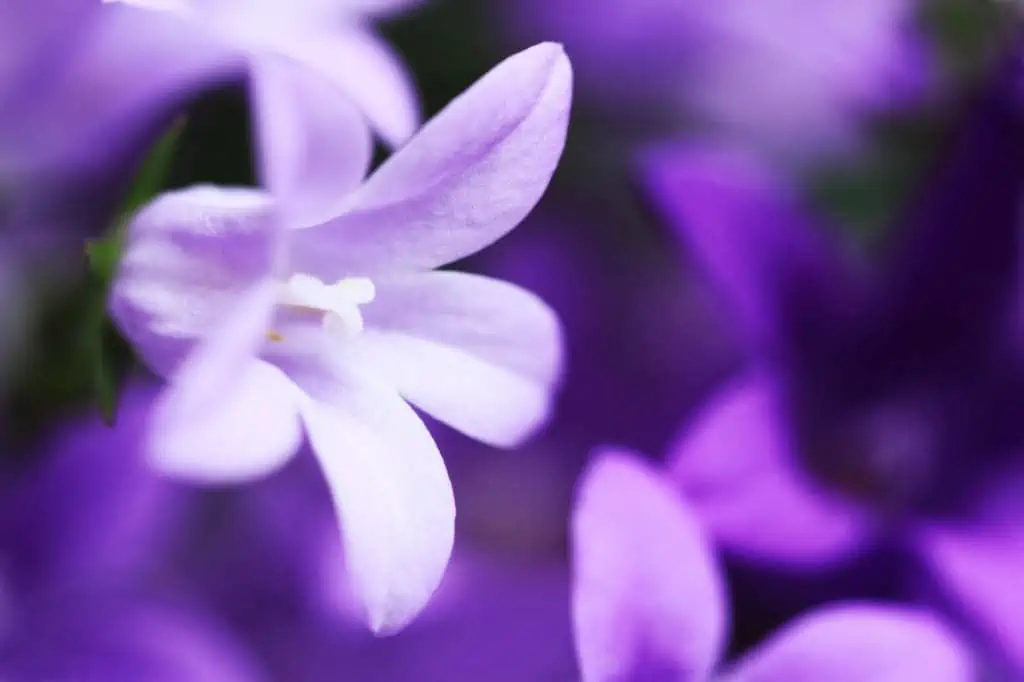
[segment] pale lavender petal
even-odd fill
[[[803,471],[791,445],[775,386],[764,376],[750,376],[714,397],[671,449],[671,474],[715,539],[725,549],[752,560],[811,568],[848,557],[871,538],[871,522],[853,505],[816,486]]]
[[[514,228],[529,212],[545,190],[564,146],[571,95],[571,65],[559,45],[541,44],[508,59],[454,101],[393,156],[355,194],[349,211],[335,220],[294,234],[294,260],[296,268],[330,282],[348,275],[434,268],[480,250]]]
[[[742,335],[757,352],[773,358],[803,355],[808,348],[821,347],[820,339],[840,334],[845,316],[856,306],[859,285],[848,264],[796,198],[795,189],[766,167],[746,155],[729,149],[684,147],[662,148],[649,157],[647,178],[654,200],[682,238],[685,246],[721,294]]]
[[[228,189],[200,186],[163,194],[143,208],[128,225],[123,256],[111,293],[110,308],[113,319],[151,369],[165,376],[171,373],[197,341],[205,337],[244,292],[269,274],[276,259],[282,229],[269,195],[251,188]]]
[[[413,136],[420,124],[421,115],[416,87],[409,72],[393,49],[371,29],[356,25],[346,29],[308,36],[287,46],[285,53],[326,77],[343,90],[354,101],[373,127],[390,146],[399,146]]]
[[[920,530],[917,540],[919,550],[958,610],[966,615],[984,635],[999,645],[1000,652],[1020,670],[1024,670],[1024,593],[1018,588],[1024,572],[1024,521],[973,527],[947,527],[935,525]]]
[[[374,16],[382,16],[391,15],[396,13],[408,11],[424,4],[426,0],[345,0],[345,4],[351,6],[358,12],[365,15]]]
[[[299,392],[278,368],[254,358],[269,328],[276,291],[275,282],[269,281],[244,294],[218,327],[189,355],[172,376],[154,411],[147,450],[154,465],[165,473],[202,482],[239,481],[258,477],[278,469],[298,450],[302,437],[298,414]]]
[[[443,460],[423,422],[391,387],[340,366],[322,367],[300,361],[285,365],[291,377],[309,394],[301,409],[310,442],[324,472],[341,524],[347,571],[356,600],[361,604],[372,631],[388,635],[405,627],[427,603],[441,581],[453,548],[455,510],[452,491]]]
[[[513,446],[529,435],[546,419],[562,365],[562,341],[557,317],[539,298],[515,285],[471,274],[438,271],[377,279],[377,297],[362,309],[367,326],[359,343],[375,373],[387,379],[407,400],[438,419],[475,438],[499,446]]]
[[[975,677],[970,653],[945,624],[932,614],[917,609],[864,604],[845,604],[820,609],[794,621],[743,659],[721,679],[725,682],[905,682],[918,680],[932,682],[972,682]]]
[[[574,583],[572,605],[579,660],[583,682],[620,682],[627,679],[648,682],[705,682],[716,665],[724,643],[727,615],[722,574],[698,522],[682,499],[663,476],[632,455],[615,452],[600,453],[583,476],[572,521]]]
[[[361,114],[346,96],[330,82],[290,60],[266,56],[253,59],[251,70],[251,91],[257,128],[262,183],[283,206],[291,225],[312,225],[337,215],[349,192],[360,184],[368,171],[372,153],[371,136]]]

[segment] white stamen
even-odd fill
[[[326,329],[348,336],[358,335],[364,329],[364,321],[359,306],[373,302],[376,293],[374,284],[370,279],[362,277],[345,278],[332,285],[325,284],[320,280],[307,274],[295,274],[283,286],[278,299],[281,305],[324,313],[323,324]]]

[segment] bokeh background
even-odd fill
[[[12,233],[1,257],[0,378],[3,390],[0,543],[0,642],[37,666],[25,681],[123,679],[67,676],[41,653],[48,644],[78,656],[71,642],[112,639],[122,631],[153,640],[152,660],[195,651],[195,660],[169,673],[124,665],[126,679],[208,679],[553,682],[577,677],[570,626],[567,527],[576,477],[595,446],[623,445],[660,461],[706,401],[745,365],[743,351],[720,301],[645,184],[644,159],[675,144],[727,144],[757,157],[869,260],[883,250],[898,217],[923,188],[962,116],[964,102],[1012,47],[1021,11],[1008,1],[763,0],[763,11],[744,16],[742,36],[726,39],[718,0],[428,0],[379,27],[412,71],[428,117],[510,53],[544,39],[563,42],[578,77],[568,147],[548,193],[527,221],[506,238],[456,267],[511,280],[536,292],[558,311],[566,327],[568,370],[550,425],[516,452],[494,450],[431,423],[449,466],[459,510],[456,557],[438,596],[420,619],[396,637],[377,639],[364,632],[342,588],[343,561],[326,488],[308,452],[265,481],[239,487],[200,488],[158,478],[138,453],[146,412],[158,387],[103,316],[104,282],[85,256],[85,240],[105,233],[114,213],[42,236]],[[793,614],[838,597],[902,598],[907,584],[901,564],[882,552],[852,565],[801,577],[729,559],[734,653],[742,652]],[[186,110],[165,188],[197,183],[254,184],[244,86],[207,93]],[[117,393],[114,424],[105,423],[101,406]],[[49,619],[54,609],[75,617]]]

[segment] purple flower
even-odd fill
[[[546,187],[565,142],[572,70],[560,47],[545,43],[508,59],[450,105],[361,185],[370,156],[369,136],[358,115],[336,91],[295,65],[268,61],[253,94],[260,105],[266,190],[197,187],[163,195],[134,219],[111,301],[112,314],[152,369],[172,379],[153,425],[152,458],[165,471],[204,481],[247,479],[273,471],[290,458],[307,436],[328,481],[343,526],[347,569],[375,631],[392,631],[404,625],[423,606],[442,575],[452,544],[454,509],[451,488],[435,443],[406,400],[459,430],[490,443],[512,446],[544,420],[561,364],[559,329],[555,317],[539,299],[517,287],[482,277],[433,269],[479,250],[508,232],[529,212]]]
[[[936,178],[910,210],[883,262],[873,270],[836,246],[771,172],[738,155],[705,150],[666,154],[654,163],[652,179],[658,198],[731,307],[738,335],[748,346],[748,371],[714,399],[683,434],[672,453],[674,474],[719,543],[742,558],[813,571],[890,541],[923,559],[960,610],[1007,655],[1024,665],[1023,604],[994,596],[1013,592],[1009,577],[1024,568],[1019,542],[1024,535],[1024,510],[1009,503],[1022,472],[1024,373],[1017,324],[1019,301],[1019,209],[1024,183],[1024,115],[1018,59],[1014,56],[979,90]]]
[[[200,35],[209,43],[257,62],[271,54],[295,60],[340,86],[354,101],[388,143],[395,146],[409,138],[419,125],[419,110],[416,94],[410,78],[396,54],[366,25],[373,17],[405,9],[416,2],[410,0],[102,0],[106,3],[123,4],[166,14],[167,21]]]
[[[121,682],[140,680],[192,680],[214,682],[257,682],[262,677],[231,637],[198,611],[181,607],[171,596],[156,598],[142,579],[172,535],[178,500],[170,484],[154,475],[139,454],[144,421],[154,392],[134,389],[127,392],[118,425],[111,429],[94,418],[64,429],[26,464],[6,467],[0,480],[0,677],[12,680],[105,680]]]
[[[626,116],[670,111],[676,124],[694,116],[732,138],[784,157],[817,157],[856,142],[862,116],[920,97],[930,76],[926,45],[912,24],[917,3],[912,0],[867,0],[855,3],[828,0],[527,0],[505,4],[506,21],[521,35],[563,41],[577,68],[582,86],[621,117],[623,101],[633,104]]]
[[[572,522],[574,574],[572,605],[582,682],[730,680],[736,682],[817,682],[823,680],[853,682],[925,680],[953,682],[974,680],[970,655],[939,619],[922,610],[869,603],[836,604],[805,614],[730,665],[721,664],[728,617],[723,575],[696,515],[668,478],[628,453],[604,452],[596,457],[582,479]]]

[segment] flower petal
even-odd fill
[[[411,621],[427,603],[444,574],[453,546],[455,509],[451,487],[443,461],[427,429],[415,412],[389,387],[336,366],[332,376],[307,374],[300,370],[291,375],[310,396],[301,407],[309,439],[327,479],[340,520],[347,569],[355,595],[365,611],[371,629],[380,634],[395,633]]]
[[[560,46],[542,43],[503,62],[431,120],[407,145],[394,154],[352,198],[349,211],[330,222],[296,233],[293,256],[296,269],[330,282],[350,275],[433,268],[478,251],[511,230],[528,214],[545,190],[564,146],[571,94],[571,67]]]
[[[260,190],[199,186],[162,194],[141,210],[128,226],[126,243],[110,301],[111,315],[151,369],[165,376],[171,373],[185,355],[237,301],[240,295],[270,272],[277,253],[281,229],[271,198]]]
[[[918,543],[921,553],[958,611],[965,614],[986,637],[996,644],[1001,655],[1013,663],[1020,670],[1024,670],[1024,600],[1018,587],[1024,568],[1024,523],[1019,519],[1012,523],[966,528],[933,526],[918,533]]]
[[[821,609],[794,621],[743,659],[728,673],[722,677],[723,682],[904,682],[910,680],[927,680],[931,682],[969,682],[975,679],[970,653],[943,623],[934,616],[922,610],[863,604],[846,604]]]
[[[670,680],[701,682],[708,679],[721,654],[727,619],[722,573],[699,525],[682,499],[666,480],[634,456],[614,452],[599,453],[582,478],[572,522],[574,584],[572,606],[580,665],[583,682],[617,682],[621,680]]]
[[[385,41],[368,28],[356,25],[348,28],[323,34],[308,35],[287,46],[286,53],[329,79],[351,98],[388,145],[395,147],[404,143],[413,136],[420,124],[420,109],[418,95],[410,74],[400,58]]]
[[[765,377],[752,376],[713,399],[672,448],[670,471],[713,536],[722,547],[747,559],[811,568],[848,557],[870,537],[871,524],[855,507],[817,487],[800,468],[790,444],[776,389]]]
[[[742,334],[749,338],[754,350],[775,358],[782,354],[802,355],[802,351],[819,346],[822,335],[836,335],[836,327],[843,328],[841,315],[850,311],[853,284],[847,264],[829,247],[808,215],[793,199],[787,187],[751,159],[731,151],[685,148],[659,150],[649,160],[647,179],[655,200],[684,240],[686,247],[722,294]]]
[[[114,682],[188,680],[192,682],[259,682],[263,680],[256,663],[227,632],[197,613],[149,603],[94,599],[86,600],[61,599],[31,610],[6,639],[0,655],[0,675],[9,680],[100,680]]]
[[[553,312],[537,297],[514,285],[480,276],[454,272],[430,272],[377,280],[377,297],[363,309],[366,326],[360,343],[374,372],[387,379],[409,401],[432,416],[473,437],[495,445],[514,446],[534,431],[548,415],[553,390],[562,366],[562,344],[559,324]]]
[[[289,224],[302,225],[316,224],[336,215],[349,192],[360,184],[368,171],[372,153],[372,141],[363,117],[347,97],[330,82],[296,63],[268,55],[253,59],[251,70],[251,90],[257,126],[263,184],[287,209]]]
[[[161,397],[154,412],[148,448],[151,460],[160,470],[173,475],[205,482],[248,480],[276,470],[294,454],[301,443],[302,434],[298,417],[299,393],[278,368],[254,358],[269,326],[276,291],[271,280],[247,292],[218,328],[181,363]]]

